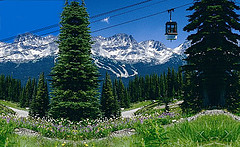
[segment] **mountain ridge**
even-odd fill
[[[129,78],[138,75],[143,75],[150,74],[153,72],[160,73],[164,71],[169,67],[177,68],[185,63],[181,60],[185,57],[184,52],[186,48],[190,46],[190,42],[185,42],[176,48],[172,49],[168,48],[162,43],[159,41],[149,40],[138,42],[134,39],[132,35],[121,33],[108,37],[101,37],[103,36],[92,37],[92,40],[94,43],[91,50],[93,60],[99,68],[101,74],[105,75],[106,70],[110,72],[113,76],[125,78]],[[35,65],[39,68],[38,72],[42,69],[46,74],[50,73],[52,67],[57,57],[58,51],[57,37],[51,36],[42,37],[32,34],[27,34],[18,36],[12,44],[8,43],[0,42],[0,67],[7,71],[0,71],[4,74],[16,76],[19,76],[15,74],[22,73],[24,78],[29,77],[36,77],[36,75],[41,73],[35,73],[32,68],[37,68],[33,66]],[[29,68],[25,70],[32,73],[25,73],[24,67]],[[49,65],[44,68],[44,64]],[[9,70],[7,66],[11,67]]]

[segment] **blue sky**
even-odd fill
[[[4,0],[0,2],[0,39],[2,39],[23,33],[50,25],[54,24],[59,23],[60,19],[60,15],[64,6],[64,0]],[[169,19],[169,15],[167,12],[156,16],[127,24],[102,31],[92,34],[92,36],[96,36],[100,35],[106,37],[108,37],[118,33],[125,33],[133,36],[138,42],[146,40],[155,40],[159,41],[163,43],[168,47],[174,48],[183,43],[189,34],[188,32],[183,32],[182,30],[184,26],[188,23],[186,16],[192,13],[187,11],[188,6],[182,8],[176,9],[173,15],[173,20],[178,22],[178,29],[179,33],[178,40],[171,42],[166,40],[164,34],[165,28],[165,24]],[[90,25],[92,31],[134,19],[162,11],[189,3],[194,2],[191,0],[165,0],[164,2],[133,12],[113,18],[109,18],[108,23],[103,21],[98,22]],[[92,16],[105,12],[144,1],[145,0],[85,0],[86,5],[88,13]],[[158,2],[164,0],[152,0],[152,1],[141,5],[120,11],[107,15],[95,19],[91,19],[90,22],[99,19],[103,19],[113,15],[144,6]],[[38,34],[42,34],[59,29],[55,28]],[[56,33],[52,35],[58,35]]]

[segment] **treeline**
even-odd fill
[[[168,72],[166,74],[165,72],[159,76],[158,74],[147,75],[144,77],[140,76],[135,76],[135,78],[129,82],[128,87],[128,92],[129,98],[131,102],[137,102],[145,100],[160,100],[166,97],[171,98],[177,98],[181,96],[182,94],[183,83],[183,79],[182,72],[175,71],[172,67],[172,69],[168,68]]]
[[[0,98],[1,100],[5,100],[15,102],[19,102],[20,95],[22,90],[21,81],[19,80],[14,79],[10,76],[0,75]]]
[[[183,83],[183,76],[181,71],[176,71],[173,69],[168,68],[167,72],[160,75],[155,74],[143,76],[137,76],[132,80],[129,81],[128,86],[124,86],[122,79],[116,79],[112,82],[109,75],[107,73],[105,79],[103,83],[101,98],[101,106],[103,114],[106,117],[115,116],[119,116],[119,106],[122,108],[126,108],[130,107],[130,103],[138,102],[146,100],[159,100],[167,106],[169,102],[171,102],[175,98],[177,99],[182,97]]]
[[[24,108],[25,107],[30,107],[31,102],[34,98],[36,95],[37,86],[37,82],[35,78],[31,79],[32,78],[28,78],[26,85],[22,88],[21,94],[19,98],[19,101],[20,107]]]
[[[155,74],[143,76],[137,76],[132,80],[130,80],[127,86],[124,85],[121,78],[120,79],[116,79],[112,82],[110,77],[107,73],[105,79],[103,83],[101,97],[100,102],[102,115],[105,117],[117,117],[121,115],[120,108],[129,108],[131,103],[139,102],[146,100],[159,100],[167,105],[172,100],[175,98],[178,98],[182,96],[183,81],[183,77],[181,72],[176,71],[173,69],[168,68],[167,73],[163,73],[160,75]],[[30,115],[34,116],[38,116],[42,117],[47,115],[49,108],[49,97],[48,93],[47,84],[43,72],[40,76],[38,82],[34,77],[33,79],[29,78],[25,86],[21,86],[21,81],[13,78],[9,76],[6,77],[3,75],[0,76],[0,99],[16,102],[20,103],[20,107],[30,107]]]
[[[20,107],[24,108],[29,107],[30,109],[30,115],[34,116],[38,116],[42,117],[46,115],[48,109],[49,103],[49,98],[47,86],[47,83],[43,73],[41,73],[38,82],[34,77],[33,79],[29,78],[26,84],[27,85],[22,86],[21,81],[15,79],[10,76],[8,76],[0,75],[0,98],[1,100],[5,100],[13,102],[18,102],[20,106]]]

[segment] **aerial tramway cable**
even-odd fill
[[[121,23],[107,27],[92,31],[92,33],[94,33],[105,30],[116,27],[122,25],[137,21],[147,18],[155,16],[163,13],[168,12],[169,9],[161,12],[160,12],[149,15],[135,19]],[[191,4],[194,4],[192,3],[188,3],[174,8],[171,9],[176,9],[181,8],[187,6]],[[46,33],[38,36],[43,36],[54,33],[60,31],[59,29],[48,33]],[[0,46],[0,48],[12,45],[12,44],[16,44],[24,41],[18,41],[20,42],[16,42],[2,46]],[[54,42],[51,42],[47,44],[44,44],[44,46],[50,44]],[[11,56],[12,55],[7,55],[3,57]],[[2,57],[0,57],[0,58],[4,58]],[[23,50],[26,51],[28,50]],[[39,47],[41,47],[40,45]],[[35,48],[37,48],[36,46]]]
[[[146,0],[144,1],[130,5],[119,8],[106,12],[95,15],[89,18],[92,19],[103,16],[109,14],[122,10],[133,7],[147,3],[152,1],[154,0]],[[35,33],[40,32],[54,28],[59,27],[59,24],[55,24],[51,25],[37,29],[27,32],[28,33]],[[20,35],[22,35],[27,34],[25,33],[21,34],[18,35],[14,36],[13,36],[6,38],[0,40],[0,42],[5,42],[13,39]],[[166,1],[167,0],[164,0],[160,2]],[[151,6],[150,4],[149,6]]]

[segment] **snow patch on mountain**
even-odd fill
[[[172,58],[174,54],[181,54],[184,52],[182,48],[187,46],[183,44],[176,48],[177,49],[172,49],[168,48],[163,44],[161,42],[152,40],[144,41],[143,41],[139,43],[130,35],[124,34],[118,34],[111,37],[106,38],[101,36],[95,37],[93,37],[94,44],[92,46],[92,54],[96,56],[100,56],[123,62],[125,62],[133,64],[141,62],[144,63],[150,63],[155,65],[167,63],[171,57]]]
[[[30,61],[40,59],[45,57],[57,55],[58,51],[58,47],[56,43],[57,37],[52,36],[42,37],[28,33],[24,35],[20,35],[15,39],[13,43],[5,43],[1,42],[0,45],[0,62],[7,62],[9,61],[17,63],[27,62]]]
[[[92,57],[95,63],[100,69],[104,69],[110,71],[118,77],[128,78],[137,75],[141,69],[135,67],[140,63],[149,66],[162,65],[170,62],[173,64],[177,63],[181,60],[185,50],[192,44],[190,42],[186,42],[182,44],[178,47],[174,49],[167,48],[165,45],[158,41],[151,40],[143,41],[138,43],[131,35],[123,34],[117,34],[110,37],[101,37],[103,36],[92,37],[92,41],[95,43],[92,46]],[[42,37],[28,33],[29,34],[20,35],[15,39],[13,43],[8,43],[0,42],[0,62],[5,63],[5,62],[22,63],[26,63],[31,61],[35,62],[42,59],[49,57],[54,57],[56,62],[56,58],[59,51],[58,46],[56,42],[58,38],[54,36],[50,36]]]
[[[107,58],[102,58],[94,57],[94,62],[98,68],[107,70],[111,72],[118,77],[127,78],[132,77],[138,74],[137,69],[136,69],[131,65],[126,65],[120,62],[114,62],[113,60],[105,59]],[[109,61],[106,61],[107,60]]]
[[[93,37],[94,44],[92,45],[92,49],[91,51],[94,56],[100,56],[106,58],[112,59],[118,61],[125,62],[133,64],[141,62],[144,63],[151,63],[157,65],[166,63],[169,59],[173,57],[174,54],[182,54],[185,48],[189,46],[189,44],[185,43],[174,49],[167,48],[165,45],[158,41],[151,40],[145,41],[138,43],[131,35],[123,34],[117,34],[113,36],[106,38],[101,36]],[[0,42],[0,62],[5,62],[9,61],[14,62],[25,62],[35,60],[46,57],[51,56],[56,56],[58,53],[58,46],[56,42],[57,38],[53,36],[41,37],[36,35],[30,34],[23,35],[19,35],[13,43],[6,43]]]

